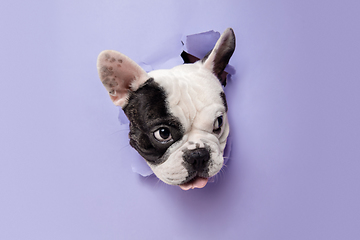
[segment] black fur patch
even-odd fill
[[[220,96],[223,102],[223,104],[225,107],[225,111],[227,112],[228,111],[228,107],[225,93],[223,91],[222,93],[221,91]]]
[[[168,111],[166,94],[163,88],[150,77],[137,91],[130,92],[127,105],[123,109],[124,111],[130,121],[130,130],[129,135],[130,141],[130,145],[137,150],[142,157],[153,164],[159,164],[167,160],[167,158],[165,154],[166,150],[174,143],[183,137],[184,131],[180,121]],[[166,127],[170,130],[172,137],[171,141],[164,143],[157,141],[153,133],[161,127]]]

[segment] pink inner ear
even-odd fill
[[[111,99],[114,103],[116,105],[123,107],[126,105],[126,101],[129,91],[134,91],[142,84],[148,79],[147,74],[144,70],[128,57],[118,52],[109,50],[100,53],[97,64],[99,76],[103,84],[107,90],[109,94]]]

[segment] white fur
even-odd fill
[[[197,143],[201,147],[208,145],[211,149],[211,155],[209,171],[209,177],[213,176],[220,171],[223,165],[223,152],[226,144],[226,140],[229,133],[229,128],[226,111],[220,95],[223,90],[219,81],[208,69],[204,68],[201,62],[196,62],[198,63],[181,65],[168,70],[159,70],[153,71],[147,74],[162,86],[167,94],[168,98],[169,109],[172,114],[179,119],[183,126],[185,131],[183,139],[175,143],[169,148],[165,154],[170,153],[168,159],[163,163],[159,165],[153,165],[148,163],[151,168],[158,178],[168,184],[175,185],[181,184],[187,177],[188,173],[184,166],[182,157],[184,149],[194,149]],[[213,133],[214,121],[221,115],[223,115],[224,124],[220,133],[218,134]]]

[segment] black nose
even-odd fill
[[[196,148],[198,149],[190,150],[184,152],[183,157],[184,161],[190,164],[194,169],[195,170],[199,171],[203,171],[207,166],[210,159],[210,154],[208,150],[204,148]]]

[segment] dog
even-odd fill
[[[147,73],[137,64],[124,54],[111,50],[102,51],[98,56],[97,65],[99,76],[111,99],[114,104],[121,107],[130,122],[129,126],[130,130],[129,134],[130,144],[146,161],[156,176],[166,184],[177,185],[184,190],[196,188],[203,188],[207,183],[209,178],[217,174],[224,165],[223,153],[229,133],[229,127],[227,114],[228,108],[221,81],[221,77],[235,49],[235,37],[233,29],[227,28],[217,41],[215,47],[202,59],[194,63],[180,65],[170,69],[155,70]]]

